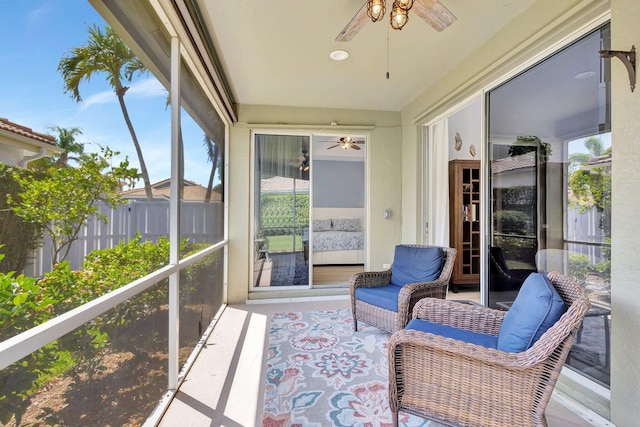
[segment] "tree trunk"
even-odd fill
[[[205,199],[205,202],[210,202],[212,193],[213,183],[217,167],[218,160],[219,156],[219,150],[217,144],[215,144],[213,150],[213,155],[211,160],[212,162],[212,167],[207,188]]]
[[[141,174],[144,182],[146,196],[148,200],[153,200],[153,195],[147,169],[143,157],[142,151],[128,113],[124,100],[124,94],[129,87],[124,87],[120,90],[117,90],[116,93],[122,112],[133,141],[140,165]]]

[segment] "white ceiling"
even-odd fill
[[[335,38],[363,4],[365,0],[325,0],[319,1],[285,0],[196,0],[203,13],[236,102],[241,104],[297,106],[399,111],[422,92],[452,69],[469,54],[487,41],[514,17],[524,12],[535,0],[440,0],[458,19],[443,32],[437,32],[417,16],[413,16],[402,31],[391,30],[388,19],[374,23],[370,22],[349,42],[336,42]],[[329,52],[345,48],[351,55],[346,61],[338,62],[329,59]],[[386,80],[387,64],[387,36],[389,36],[389,65],[390,79]]]

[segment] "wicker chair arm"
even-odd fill
[[[471,363],[492,365],[510,369],[526,369],[532,365],[528,363],[527,352],[519,353],[509,353],[433,334],[415,330],[406,329],[393,333],[389,342],[389,352],[390,366],[392,366],[391,358],[396,359],[396,352],[404,348],[412,347],[422,354],[438,354],[440,361],[444,358],[450,359],[450,363],[457,363],[456,360],[465,361],[465,365]]]
[[[559,321],[550,328],[535,342],[533,346],[523,353],[529,353],[527,358],[530,364],[534,365],[541,362],[551,354],[568,335],[573,334],[574,338],[570,340],[572,344],[574,339],[586,313],[590,307],[589,301],[586,298],[575,302],[563,315]]]
[[[418,282],[405,285],[402,287],[398,295],[398,322],[396,330],[404,328],[411,318],[414,306],[422,299],[427,298],[436,298],[445,299],[448,285],[447,280],[438,280],[430,282]]]
[[[434,293],[434,289],[438,294],[443,293],[442,299],[446,294],[446,289],[448,285],[448,281],[444,280],[435,280],[437,281],[425,282],[418,282],[404,285],[400,291],[398,298],[398,304],[400,305],[405,303],[409,303],[410,299],[420,300],[430,296]]]
[[[357,273],[352,276],[350,280],[350,288],[354,290],[358,288],[377,287],[387,285],[390,283],[391,277],[391,269],[388,270],[371,272],[363,272]]]
[[[472,305],[449,300],[426,298],[419,301],[413,309],[413,318],[419,319],[480,333],[497,336],[506,312],[477,305]]]

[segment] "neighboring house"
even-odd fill
[[[12,122],[5,118],[0,117],[0,161],[10,165],[25,167],[29,162],[42,157],[53,155],[64,151],[57,147],[57,143],[54,136],[33,131],[31,128]]]
[[[205,201],[206,197],[207,188],[194,182],[185,179],[184,184],[183,201]],[[151,184],[152,192],[154,200],[169,200],[171,192],[170,189],[170,179],[167,179]],[[135,200],[146,200],[146,195],[144,187],[141,187],[121,192],[121,198]],[[211,191],[210,201],[221,201],[222,199],[221,194],[216,191]]]

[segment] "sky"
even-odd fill
[[[95,23],[102,28],[107,24],[86,0],[0,0],[0,80],[3,84],[0,99],[0,116],[38,132],[58,135],[51,127],[80,128],[83,134],[76,137],[76,141],[85,144],[85,151],[97,152],[102,145],[122,153],[118,159],[128,156],[131,166],[139,167],[138,159],[117,99],[104,74],[97,74],[80,86],[81,102],[77,102],[64,92],[64,82],[57,68],[62,57],[72,49],[84,45],[88,38],[88,27]],[[167,92],[152,74],[134,78],[125,96],[125,101],[142,149],[144,159],[152,183],[170,177],[170,110],[166,107]],[[190,118],[183,115],[182,122],[185,145],[185,178],[206,186],[211,168],[203,148],[203,133]],[[141,180],[136,187],[143,185]]]

